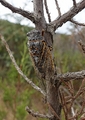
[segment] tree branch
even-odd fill
[[[81,70],[83,71],[75,72],[68,72],[64,74],[59,74],[56,76],[55,85],[57,81],[58,80],[63,80],[67,82],[67,81],[72,80],[80,80],[85,78],[85,70]]]
[[[61,13],[59,5],[57,0],[55,0],[56,5],[58,12],[60,18],[61,14]]]
[[[47,1],[45,0],[44,1],[46,12],[47,13],[49,22],[51,22],[51,17],[49,11],[47,4]]]
[[[76,8],[76,0],[72,0],[73,2],[73,4]]]
[[[51,116],[47,114],[48,115],[41,114],[37,112],[35,112],[32,110],[27,106],[26,109],[26,111],[34,117],[38,117],[43,118],[52,119],[53,117],[53,115],[51,115]]]
[[[8,52],[13,64],[14,64],[15,67],[19,74],[30,84],[33,88],[41,93],[45,96],[45,92],[43,91],[37,86],[29,79],[25,76],[27,75],[24,75],[24,74],[19,67],[16,62],[14,56],[13,56],[11,51],[7,43],[2,35],[0,35],[0,37],[2,41]]]
[[[81,26],[85,26],[85,24],[84,23],[80,23],[72,19],[70,21],[75,24]]]
[[[53,33],[57,28],[62,26],[62,25],[68,21],[69,21],[77,14],[85,8],[85,0],[82,0],[82,1],[76,4],[76,7],[74,6],[67,12],[60,17],[61,18],[56,19],[49,24],[47,25],[47,29],[48,31]]]
[[[33,22],[34,23],[35,23],[35,19],[38,19],[36,18],[35,18],[34,14],[29,12],[29,11],[22,10],[21,8],[18,8],[11,5],[11,4],[4,0],[0,0],[0,3],[4,6],[10,9],[13,13],[17,13],[27,18]]]

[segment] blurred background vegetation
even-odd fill
[[[31,88],[31,87],[17,72],[10,59],[5,47],[3,45],[1,41],[0,42],[0,120],[42,120],[38,118],[34,118],[28,114],[25,110],[25,108],[27,105],[31,108],[32,108],[36,111],[40,111],[41,113],[45,113],[46,107],[47,106],[43,103],[43,99],[42,97],[38,92]],[[78,45],[77,41],[81,39],[84,41],[85,41],[85,28],[80,28],[76,26],[72,26],[74,27],[70,30],[71,34],[69,35],[65,34],[61,34],[57,33],[54,35],[54,60],[57,67],[59,73],[63,73],[71,71],[79,71],[84,69],[85,63],[85,57],[80,48]],[[28,27],[23,25],[11,23],[9,21],[5,20],[0,20],[0,32],[5,38],[10,47],[11,50],[19,66],[24,73],[29,78],[35,83],[38,85],[38,79],[36,76],[32,63],[30,59],[29,52],[27,46],[27,40],[26,33],[33,29],[32,27]],[[76,85],[75,89],[77,90],[80,83],[75,81],[74,85]]]

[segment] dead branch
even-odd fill
[[[26,109],[26,111],[34,117],[46,118],[49,119],[53,118],[53,115],[51,115],[51,116],[47,114],[48,115],[40,114],[39,112],[35,112],[32,110],[27,106]]]
[[[85,70],[81,70],[83,71],[73,72],[68,72],[64,74],[59,74],[56,76],[55,83],[56,85],[57,80],[61,80],[62,79],[67,82],[67,81],[74,80],[81,80],[85,78]]]
[[[29,12],[30,11],[26,11],[20,8],[15,7],[11,5],[11,4],[4,0],[0,0],[0,3],[4,6],[10,9],[13,13],[17,13],[27,18],[33,22],[34,23],[35,23],[35,19],[38,19],[36,18],[35,18],[34,14]]]
[[[37,86],[29,79],[25,76],[27,75],[24,75],[24,74],[21,70],[17,64],[13,55],[9,47],[9,46],[6,41],[2,35],[0,35],[0,37],[3,43],[6,48],[11,60],[12,60],[12,62],[14,65],[19,74],[30,84],[33,88],[41,93],[45,96],[45,92],[43,91]]]
[[[50,23],[49,23],[47,27],[49,27],[46,29],[49,29],[47,30],[53,33],[57,28],[62,26],[62,25],[68,21],[69,21],[77,14],[85,8],[85,0],[82,0],[82,1],[76,4],[76,7],[72,7],[69,11],[62,15],[60,18],[56,19]]]
[[[58,12],[59,18],[61,15],[61,13],[59,5],[57,0],[55,0],[56,5]]]
[[[85,26],[85,24],[84,23],[80,23],[72,19],[70,21],[75,24],[81,26]]]
[[[73,4],[76,8],[76,0],[72,0],[73,2]]]
[[[44,0],[44,1],[46,12],[48,16],[48,21],[51,22],[51,17],[49,11],[47,4],[47,0]]]

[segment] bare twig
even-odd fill
[[[83,91],[82,96],[82,107],[79,112],[78,115],[82,115],[80,114],[84,113],[85,103],[85,95]]]
[[[72,93],[73,89],[72,90],[68,83],[69,82],[71,81],[69,81],[67,82],[62,79],[61,78],[61,82],[65,84],[65,87],[70,91],[68,92]]]
[[[76,8],[76,0],[73,0],[73,4]]]
[[[4,6],[10,9],[12,12],[20,14],[25,17],[29,19],[34,23],[35,23],[35,19],[38,19],[36,18],[35,18],[34,14],[29,12],[29,11],[22,10],[21,8],[18,8],[11,5],[11,4],[4,0],[0,0],[0,3]]]
[[[62,94],[61,90],[59,91],[60,95],[59,93],[60,97],[61,103],[64,113],[65,117],[66,119],[66,115],[65,115],[66,111],[64,105]]]
[[[70,21],[75,24],[81,26],[85,26],[85,24],[84,23],[80,23],[72,19]]]
[[[62,93],[62,97],[63,101],[64,112],[66,120],[68,120],[68,110],[65,98],[64,93]]]
[[[79,98],[79,94],[80,96],[84,91],[85,93],[85,86],[84,88],[85,82],[85,77],[82,81],[81,85],[78,91],[74,97],[73,98],[74,101],[78,96]]]
[[[58,12],[60,18],[61,14],[61,13],[59,5],[57,0],[55,0],[56,5]]]
[[[32,110],[27,106],[26,109],[26,111],[34,117],[38,117],[43,118],[52,119],[53,118],[52,114],[51,116],[47,114],[48,115],[41,114],[37,112],[35,112]]]
[[[68,119],[69,120],[73,120],[82,114],[84,114],[85,102],[85,98],[83,98],[82,107],[75,115],[75,116]],[[82,95],[83,97],[85,96],[83,95]],[[83,120],[84,120],[84,119],[83,118]]]
[[[64,91],[68,96],[67,98],[66,96],[66,102],[67,104],[71,102],[72,101],[72,97],[70,93],[64,86],[60,86],[60,90],[61,88],[63,92]],[[81,107],[81,106],[75,98],[74,104],[75,103],[78,107],[79,106],[80,109]]]
[[[2,35],[0,35],[0,37],[2,41],[8,52],[13,64],[14,64],[15,67],[19,74],[30,84],[33,88],[41,93],[45,96],[45,92],[43,91],[37,86],[29,79],[25,76],[27,75],[24,75],[24,74],[21,70],[17,64],[13,55],[9,47],[9,46]]]
[[[57,28],[62,26],[62,25],[68,21],[69,21],[77,14],[85,8],[85,0],[84,0],[80,1],[80,2],[76,4],[76,7],[72,7],[69,11],[62,15],[60,18],[56,19],[49,24],[48,25],[48,29],[47,30],[53,33]]]
[[[48,16],[48,21],[51,22],[51,17],[49,11],[47,4],[47,0],[44,0],[44,1],[46,12]]]

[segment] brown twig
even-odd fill
[[[45,92],[43,91],[37,86],[29,79],[25,76],[27,75],[24,75],[24,74],[21,70],[17,64],[13,55],[9,47],[9,46],[6,41],[2,35],[0,35],[0,37],[3,43],[6,48],[11,60],[12,60],[12,62],[14,65],[19,74],[30,84],[33,88],[41,93],[45,96]]]
[[[71,81],[69,81],[67,82],[62,79],[61,78],[61,82],[65,84],[66,88],[68,89],[71,94],[72,92],[72,90],[68,83],[69,82]]]
[[[40,114],[39,112],[35,112],[32,110],[27,106],[26,109],[26,111],[34,117],[38,117],[43,118],[52,119],[53,118],[52,114],[51,116],[47,114],[48,115]]]
[[[26,11],[20,8],[15,7],[11,5],[11,4],[4,0],[0,0],[0,3],[4,6],[10,9],[13,13],[17,13],[20,14],[25,17],[29,19],[34,23],[35,23],[35,19],[38,19],[36,18],[35,18],[34,14],[29,12],[30,11]]]
[[[47,4],[47,0],[44,0],[44,1],[46,12],[48,16],[48,21],[51,22],[51,17],[49,11]]]
[[[64,113],[64,114],[66,119],[66,115],[65,115],[66,111],[64,105],[63,98],[62,97],[62,93],[60,89],[59,91],[60,95],[59,93],[60,97],[61,103]]]
[[[66,120],[68,120],[68,110],[65,98],[64,94],[60,91],[60,96],[61,102],[63,109],[65,117]]]
[[[77,25],[81,26],[85,26],[85,24],[84,23],[80,23],[72,19],[69,21]]]
[[[61,13],[59,5],[57,0],[55,0],[56,5],[58,12],[60,18],[61,14]]]

